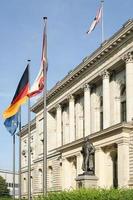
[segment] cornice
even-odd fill
[[[118,48],[121,44],[126,41],[128,37],[132,37],[133,39],[133,20],[128,20],[122,27],[119,31],[118,31],[109,39],[103,42],[100,47],[89,56],[83,59],[83,60],[75,69],[68,73],[68,75],[66,76],[53,87],[47,94],[47,102],[52,98],[58,94],[66,88],[67,86],[72,84],[77,78],[83,74],[93,66],[95,65],[106,58],[108,54],[108,57],[111,53],[111,52]],[[42,109],[43,107],[43,98],[40,98],[37,103],[32,106],[31,110],[36,113]]]
[[[121,123],[114,125],[110,127],[95,133],[91,134],[90,135],[80,139],[67,144],[62,146],[55,149],[54,150],[58,152],[60,152],[70,149],[75,148],[77,146],[81,146],[83,143],[85,139],[89,139],[93,142],[97,140],[98,140],[99,137],[102,137],[100,138],[104,137],[104,138],[109,136],[109,135],[113,133],[113,134],[117,134],[114,132],[117,131],[120,133],[122,132],[129,133],[131,131],[133,131],[133,124],[125,123]]]

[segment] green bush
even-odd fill
[[[133,200],[133,190],[131,189],[97,189],[82,189],[78,190],[68,191],[60,192],[56,192],[48,193],[48,196],[46,197],[38,197],[34,199],[37,200]]]
[[[0,197],[0,200],[13,200],[13,198],[9,197]],[[18,200],[17,198],[16,200]],[[23,198],[22,200],[24,200]],[[26,199],[25,198],[25,200],[26,200]]]
[[[0,200],[12,200],[12,198],[8,197],[0,197]]]

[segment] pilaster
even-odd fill
[[[128,186],[129,176],[129,141],[127,139],[123,139],[117,143],[118,147],[118,187],[126,187]]]
[[[62,126],[61,127],[62,123],[61,122],[62,118],[61,120],[62,115],[62,111],[61,106],[59,103],[56,108],[57,110],[56,111],[57,115],[56,120],[57,120],[56,125],[56,141],[57,147],[61,146],[61,142],[62,140],[61,136]]]
[[[95,176],[98,177],[98,183],[99,187],[104,187],[105,185],[105,177],[104,170],[105,172],[104,165],[105,167],[104,153],[101,147],[95,147]]]
[[[132,120],[133,116],[133,52],[129,52],[125,55],[124,55],[123,59],[126,63],[126,103],[127,117],[126,115],[127,119],[127,122],[130,122]]]

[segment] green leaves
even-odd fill
[[[133,189],[102,189],[98,188],[100,189],[86,189],[74,190],[70,191],[56,192],[48,193],[48,196],[46,197],[39,197],[34,199],[37,200],[133,200]]]
[[[0,197],[3,196],[9,196],[9,190],[7,188],[7,184],[5,180],[6,179],[2,179],[4,178],[0,176]]]

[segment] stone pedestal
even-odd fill
[[[97,186],[97,184],[98,178],[94,175],[80,174],[76,179],[76,187],[79,188],[96,188]]]

